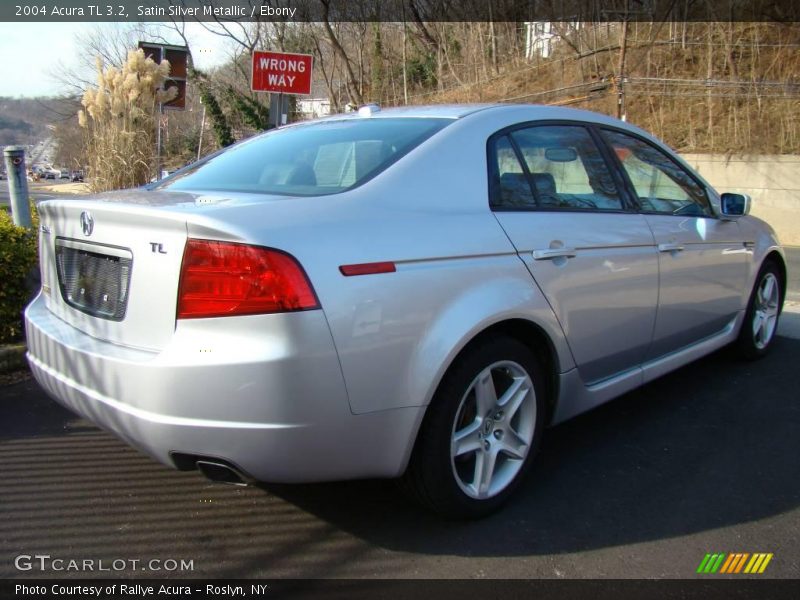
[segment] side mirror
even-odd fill
[[[735,217],[744,216],[749,214],[752,200],[748,194],[728,193],[723,193],[720,198],[721,200],[721,210],[723,215]]]

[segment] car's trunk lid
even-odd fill
[[[41,206],[40,256],[43,290],[49,310],[81,331],[100,339],[132,347],[157,350],[164,347],[174,331],[177,295],[182,257],[187,235],[186,215],[178,211],[164,210],[152,205],[78,200],[45,202]]]

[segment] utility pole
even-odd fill
[[[205,104],[203,104],[201,99],[200,101],[203,107],[198,145],[197,154],[197,159],[199,162],[201,155],[201,151],[203,139],[205,125],[206,109]]]
[[[402,16],[403,20],[402,24],[403,28],[402,60],[403,64],[403,85],[404,105],[408,105],[408,92],[407,69],[407,26],[405,18],[405,2],[402,5]]]
[[[492,55],[492,66],[494,75],[498,74],[499,71],[498,66],[498,59],[497,55],[498,51],[496,35],[492,9],[492,2],[488,2],[488,6],[490,46]]]
[[[155,159],[156,167],[156,181],[160,181],[162,179],[161,156],[161,149],[162,145],[161,141],[162,135],[162,127],[163,107],[162,103],[159,103],[158,108],[156,132],[156,161]]]
[[[616,118],[626,121],[625,100],[625,91],[624,87],[625,75],[625,64],[627,45],[628,23],[628,0],[626,0],[622,26],[619,61],[617,79],[617,111]]]
[[[32,227],[27,180],[27,174],[25,166],[25,152],[23,146],[7,146],[4,150],[4,154],[8,184],[12,219],[15,225],[27,228]]]

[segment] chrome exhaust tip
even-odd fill
[[[196,465],[197,469],[208,479],[213,482],[246,487],[247,483],[242,475],[228,465],[222,463],[205,460],[197,460]]]

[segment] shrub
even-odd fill
[[[28,287],[30,272],[38,266],[38,215],[32,206],[33,228],[29,230],[15,225],[9,213],[0,209],[0,343],[19,341],[23,336],[22,312],[31,295]]]
[[[170,65],[166,60],[157,65],[151,58],[145,58],[143,50],[131,50],[122,69],[105,68],[98,57],[97,64],[97,87],[88,89],[81,100],[85,110],[78,112],[79,123],[86,131],[86,145],[91,190],[95,192],[134,187],[147,183],[152,175],[154,152],[156,122],[158,105],[174,99],[178,91],[174,85],[166,90],[161,89],[169,75]]]

